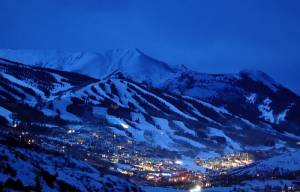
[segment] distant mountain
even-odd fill
[[[53,51],[31,50],[0,50],[0,58],[4,58],[10,60],[30,65],[50,68],[79,73],[100,79],[104,78],[116,72],[121,72],[134,79],[138,82],[146,82],[156,86],[160,85],[165,81],[173,78],[179,71],[184,70],[184,68],[174,67],[154,59],[146,55],[137,49],[127,50],[115,49],[117,50],[111,50],[101,53],[85,52],[69,53],[71,52]]]

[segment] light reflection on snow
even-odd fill
[[[129,127],[129,125],[121,122],[120,124],[123,128],[128,129]]]
[[[197,185],[195,187],[189,190],[189,192],[200,192],[201,190],[201,186]]]
[[[175,164],[182,165],[183,163],[184,162],[180,160],[176,160],[175,163]]]

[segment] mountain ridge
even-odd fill
[[[156,86],[162,86],[161,83],[153,83],[154,79],[163,78],[163,81],[171,80],[179,74],[184,73],[208,74],[206,73],[202,73],[188,69],[185,65],[170,65],[165,62],[157,60],[138,49],[113,49],[101,52],[71,52],[52,50],[24,50],[2,49],[0,52],[0,58],[8,59],[8,60],[26,64],[29,65],[51,68],[67,71],[75,72],[87,75],[99,79],[103,78],[117,71],[124,73],[141,81],[148,80]],[[281,84],[275,82],[269,75],[259,70],[242,70],[238,73],[234,73],[222,74],[225,75],[234,75],[238,76],[241,74],[247,75],[258,80],[265,81],[270,87],[274,82],[277,86]],[[161,69],[164,73],[159,76],[143,78],[139,78],[140,72],[145,76],[148,73],[158,73]],[[149,64],[156,67],[149,68]],[[220,73],[212,74],[213,75],[221,75]],[[169,79],[163,77],[168,75]],[[271,88],[275,89],[274,84]]]

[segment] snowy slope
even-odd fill
[[[278,175],[283,175],[287,173],[294,172],[300,172],[300,151],[298,150],[293,152],[292,152],[273,157],[256,163],[248,167],[236,170],[231,173],[231,174],[236,175],[244,175],[253,176],[262,175],[260,176],[271,174]]]

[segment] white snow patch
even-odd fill
[[[263,102],[263,103],[258,106],[258,109],[261,113],[260,118],[262,118],[267,121],[271,123],[274,123],[275,122],[275,118],[273,112],[273,111],[270,106],[270,104],[273,102],[267,97]]]
[[[251,93],[250,95],[246,96],[246,102],[250,104],[254,104],[256,100],[257,95],[255,94],[257,93]]]
[[[221,130],[214,128],[210,127],[209,130],[209,136],[215,136],[224,137],[228,143],[231,147],[231,149],[227,148],[226,147],[227,152],[231,152],[232,150],[230,149],[237,150],[241,150],[241,148],[240,144],[234,141],[229,137]]]
[[[113,125],[117,125],[123,127],[121,128],[128,129],[129,127],[129,126],[126,122],[121,119],[117,117],[113,116],[107,114],[106,117],[107,121]]]
[[[184,157],[180,159],[181,165],[180,163],[181,167],[185,168],[189,170],[195,171],[199,171],[203,173],[205,172],[205,169],[202,167],[196,164],[194,160],[191,158],[184,156]]]
[[[44,93],[40,90],[23,81],[16,78],[10,75],[3,73],[1,73],[2,76],[8,80],[14,83],[27,88],[31,89],[37,94],[43,97],[44,99],[45,97]]]
[[[183,122],[174,120],[173,123],[174,123],[178,126],[185,132],[195,136],[196,134],[196,132],[195,131],[188,128],[187,128]]]
[[[0,107],[0,115],[4,117],[8,120],[11,125],[12,123],[12,118],[11,120],[12,112],[8,110],[1,106]]]
[[[50,109],[45,108],[45,109],[40,110],[45,114],[43,115],[50,116],[55,116],[58,114],[56,112]]]
[[[70,98],[64,98],[66,99],[55,100],[53,104],[54,106],[54,110],[57,111],[57,110],[60,111],[60,117],[63,119],[70,121],[80,122],[81,121],[78,117],[71,113],[70,113],[66,110],[67,106],[71,104]]]
[[[145,94],[149,95],[153,97],[165,105],[172,111],[184,117],[189,119],[196,120],[195,118],[188,115],[182,112],[177,108],[173,105],[165,100],[159,97],[154,94],[147,91],[139,87],[132,83],[128,83],[137,89]]]

